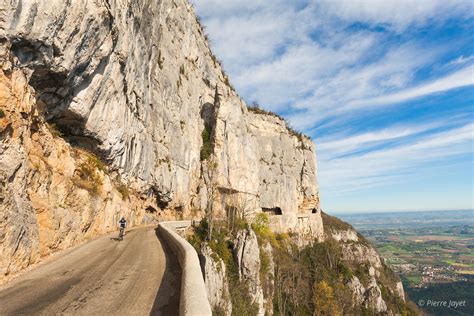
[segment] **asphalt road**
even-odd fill
[[[178,315],[181,272],[176,258],[165,244],[158,238],[154,228],[149,227],[132,230],[126,233],[123,241],[118,241],[113,238],[116,234],[98,238],[71,250],[62,253],[15,279],[7,285],[0,288],[0,315],[108,315]]]

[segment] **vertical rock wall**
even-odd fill
[[[282,120],[271,115],[249,112],[243,100],[237,95],[210,48],[203,30],[188,2],[184,0],[135,0],[27,1],[13,0],[0,3],[0,65],[8,82],[13,74],[22,78],[21,89],[28,92],[28,98],[16,99],[16,109],[8,99],[2,99],[0,109],[7,113],[2,139],[3,151],[0,160],[3,181],[20,190],[1,202],[3,230],[0,234],[27,244],[15,250],[17,242],[1,243],[6,262],[20,256],[24,267],[38,256],[38,245],[52,242],[51,247],[66,247],[80,241],[84,233],[97,226],[97,231],[105,231],[113,221],[112,210],[123,204],[113,183],[118,178],[134,192],[136,215],[131,217],[140,222],[147,211],[178,217],[200,213],[212,203],[217,214],[223,216],[232,208],[245,206],[248,217],[260,211],[270,212],[275,230],[305,232],[309,237],[320,236],[322,231],[320,216],[314,147],[311,141],[291,133]],[[78,187],[78,182],[71,182],[86,157],[76,153],[82,150],[91,152],[107,165],[107,172],[98,169],[104,193],[99,200],[87,192],[77,193],[77,198],[70,198],[70,184]],[[211,180],[205,174],[212,159],[214,174]],[[211,157],[203,157],[202,148],[212,148]],[[55,128],[56,139],[46,127],[46,122]],[[203,133],[208,128],[211,144],[207,144]],[[16,121],[21,127],[11,127],[10,121]],[[217,189],[210,196],[209,185]],[[64,230],[72,233],[64,239]],[[44,172],[36,174],[33,179],[37,167]]]

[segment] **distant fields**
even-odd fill
[[[366,214],[339,216],[352,224],[368,239],[372,242],[387,264],[399,273],[407,293],[413,301],[424,300],[466,300],[466,305],[455,308],[433,308],[422,306],[425,310],[434,315],[474,315],[474,248],[474,216],[472,211],[462,211],[453,214],[440,212],[427,212],[383,214]]]

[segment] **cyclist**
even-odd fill
[[[119,222],[120,231],[119,236],[120,239],[123,239],[124,234],[126,225],[126,221],[124,217],[123,216]]]

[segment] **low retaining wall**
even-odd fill
[[[180,315],[212,315],[212,310],[207,297],[207,293],[197,253],[193,247],[183,238],[176,233],[176,229],[185,228],[191,225],[191,221],[172,221],[159,223],[158,231],[177,256],[182,270],[180,306]]]

